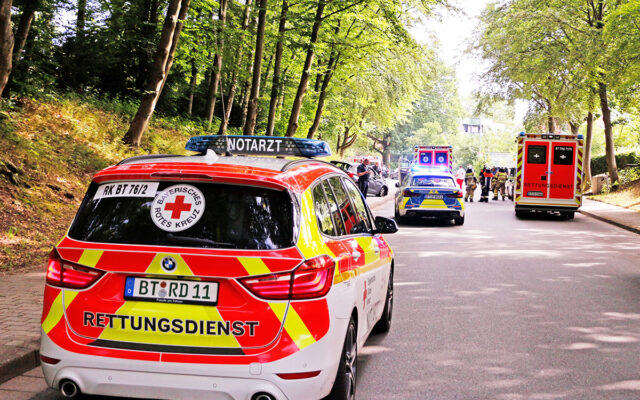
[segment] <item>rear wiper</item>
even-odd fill
[[[170,233],[166,235],[166,239],[172,242],[182,244],[197,244],[208,245],[214,247],[230,248],[234,248],[237,246],[234,243],[218,242],[211,240],[207,239],[190,237],[182,236],[176,236]]]

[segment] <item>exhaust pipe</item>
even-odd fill
[[[268,393],[262,392],[260,392],[255,394],[250,398],[253,400],[276,400],[274,396]]]
[[[66,398],[76,398],[80,394],[80,390],[78,386],[74,381],[68,379],[64,379],[60,384],[60,391],[62,395]]]

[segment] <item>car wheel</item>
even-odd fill
[[[516,210],[515,213],[517,218],[523,218],[527,216],[528,214],[528,212],[521,210]]]
[[[388,194],[388,190],[386,186],[383,186],[380,191],[379,194],[380,197],[384,197]]]
[[[561,215],[564,218],[568,220],[574,219],[575,217],[575,212],[562,212]]]
[[[376,333],[386,333],[390,331],[393,309],[393,268],[390,273],[387,291],[384,310],[380,320],[375,324],[373,331]]]
[[[465,218],[463,215],[462,217],[458,217],[454,219],[454,221],[455,225],[460,226],[464,224]]]
[[[335,381],[330,393],[324,400],[355,400],[356,384],[357,340],[357,331],[355,321],[351,318],[348,326],[345,340]]]

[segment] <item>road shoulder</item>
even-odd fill
[[[589,199],[584,199],[583,204],[579,211],[580,213],[635,233],[640,234],[640,213],[633,210]]]

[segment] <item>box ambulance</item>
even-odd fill
[[[426,168],[434,172],[436,171],[449,173],[453,173],[453,167],[452,146],[414,146],[414,154],[413,167]]]
[[[522,133],[519,134],[517,141],[518,146],[515,196],[515,211],[517,217],[521,217],[532,211],[558,212],[567,219],[571,219],[582,204],[583,154],[583,135],[533,134]]]

